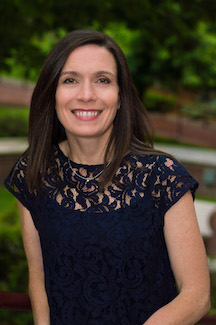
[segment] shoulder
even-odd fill
[[[178,174],[188,174],[187,170],[184,167],[178,160],[173,157],[172,157],[165,153],[154,153],[152,154],[146,154],[140,155],[134,154],[130,154],[128,159],[132,165],[141,170],[141,169],[145,170],[148,169],[151,173],[153,175],[155,174],[160,175],[165,174],[163,175]]]
[[[127,160],[134,168],[140,170],[138,171],[145,170],[149,169],[149,172],[154,173],[160,174],[162,172],[168,172],[173,171],[173,172],[178,169],[183,169],[183,166],[176,159],[164,154],[154,153],[156,154],[129,154]]]
[[[20,180],[24,178],[25,178],[27,167],[28,156],[27,151],[20,156],[14,165],[11,169],[9,174],[7,178],[19,178]]]
[[[10,171],[9,175],[6,178],[4,182],[5,187],[30,211],[31,207],[30,203],[35,196],[28,189],[26,182],[27,165],[28,161],[28,155],[26,151],[16,162]]]
[[[148,184],[149,184],[149,189],[157,207],[164,213],[181,198],[184,194],[190,190],[192,194],[193,198],[198,187],[198,183],[182,164],[177,160],[165,154],[161,154],[150,158],[153,162]]]
[[[182,164],[174,158],[168,155],[155,153],[156,154],[136,155],[130,155],[129,158],[130,163],[134,172],[134,179],[139,180],[139,183],[145,181],[145,186],[147,186],[153,197],[159,199],[169,199],[173,202],[173,196],[180,197],[184,193],[190,189],[193,195],[198,186],[198,182],[194,179]]]
[[[184,166],[176,158],[172,157],[167,154],[163,153],[160,154],[156,153],[157,154],[145,155],[140,155],[135,157],[139,162],[143,169],[148,169],[150,173],[151,179],[155,186],[157,184],[163,186],[169,184],[173,184],[177,182],[187,183],[188,181],[196,182]]]
[[[125,181],[127,175],[127,184],[131,182],[131,186],[134,183],[135,186],[141,187],[153,186],[160,177],[165,174],[164,172],[167,168],[175,163],[167,156],[162,156],[158,154],[137,154],[129,153],[124,160],[123,168],[121,169],[121,173]]]
[[[23,187],[26,182],[27,165],[28,161],[28,155],[27,151],[20,156],[11,169],[9,173],[4,182],[4,184],[10,191],[10,189],[19,188],[23,188]]]

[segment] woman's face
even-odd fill
[[[59,120],[65,129],[67,137],[78,138],[100,138],[105,145],[110,135],[113,126],[113,122],[119,105],[119,89],[117,81],[117,67],[114,57],[106,48],[91,44],[76,48],[69,56],[62,70],[59,80],[56,92],[56,110]]]

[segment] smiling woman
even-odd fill
[[[120,48],[108,35],[92,30],[79,30],[70,33],[58,42],[46,59],[32,97],[29,125],[29,147],[12,169],[4,184],[18,200],[23,240],[29,268],[29,288],[35,324],[54,325],[92,325],[193,325],[209,310],[209,280],[206,254],[196,218],[193,199],[198,184],[178,161],[166,154],[155,150],[151,138],[151,130],[148,115],[136,92],[126,60]]]
[[[60,144],[60,147],[66,155],[67,141],[70,148],[71,156],[72,160],[81,163],[103,163],[103,159],[106,148],[113,126],[113,124],[119,104],[119,88],[117,80],[117,68],[115,60],[113,56],[106,48],[95,45],[85,45],[74,50],[69,56],[62,70],[59,80],[56,92],[56,110],[58,118],[65,130],[67,138],[65,142]],[[93,149],[93,154],[89,157],[89,148]],[[95,148],[97,148],[97,157],[95,154]],[[85,158],[84,152],[88,153]],[[76,151],[71,149],[76,147]]]

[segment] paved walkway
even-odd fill
[[[0,153],[1,155],[8,154],[12,154],[21,153],[25,151],[27,147],[27,139],[25,138],[0,138]]]
[[[193,163],[211,166],[216,166],[216,150],[214,149],[205,149],[207,148],[201,149],[192,147],[182,146],[177,146],[166,144],[155,144],[155,147],[163,151],[167,152],[171,154],[181,161],[189,163]]]
[[[208,237],[212,235],[213,233],[209,223],[209,220],[211,216],[216,210],[216,201],[214,202],[210,202],[196,199],[195,202],[195,208],[199,225],[200,229],[201,232],[203,236]]]

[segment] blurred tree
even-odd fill
[[[68,31],[79,28],[95,28],[101,30],[106,30],[118,38],[118,27],[124,25],[127,30],[131,30],[134,37],[130,38],[131,50],[127,55],[137,87],[141,91],[156,82],[176,88],[182,83],[188,85],[192,83],[198,87],[202,83],[196,81],[197,76],[201,80],[203,75],[211,74],[211,82],[207,87],[214,87],[216,82],[214,77],[216,72],[212,73],[208,57],[202,57],[203,40],[200,29],[201,23],[205,24],[206,28],[211,29],[212,35],[216,30],[214,13],[216,9],[216,2],[211,0],[182,0],[178,1],[172,0],[107,0],[103,2],[99,0],[84,0],[80,1],[70,0],[36,0],[32,1],[16,0],[7,0],[0,3],[1,20],[0,25],[0,36],[1,40],[0,55],[0,71],[11,71],[13,66],[20,67],[21,72],[25,78],[34,79],[40,68],[45,56],[56,41]],[[110,28],[110,22],[115,26],[115,30]],[[209,79],[206,76],[203,80]]]

